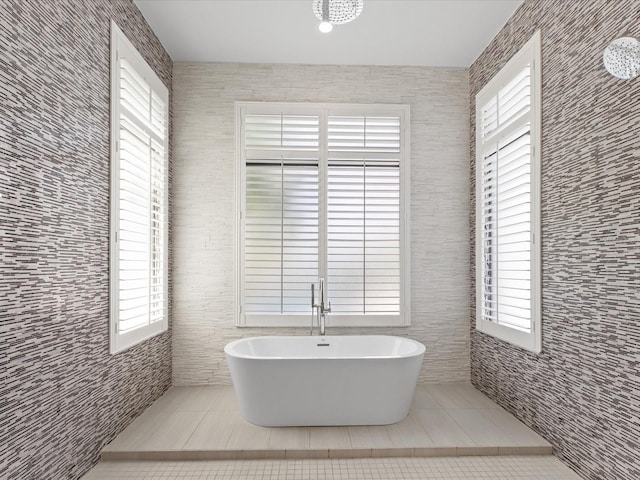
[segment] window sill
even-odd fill
[[[541,336],[534,331],[529,332],[523,331],[486,321],[477,320],[476,329],[478,331],[526,350],[535,354],[541,354]]]

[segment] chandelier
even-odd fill
[[[321,22],[319,25],[319,30],[324,33],[328,33],[333,29],[333,25],[338,25],[350,22],[357,18],[361,13],[363,9],[363,0],[313,0],[313,10],[315,15]]]

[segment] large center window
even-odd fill
[[[327,319],[328,326],[385,326],[409,324],[408,208],[409,204],[409,107],[404,105],[371,105],[260,103],[238,103],[236,108],[238,151],[238,211],[237,326],[309,326],[311,311],[311,284],[325,278],[332,309]]]

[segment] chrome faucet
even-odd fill
[[[317,308],[316,313],[318,320],[320,336],[325,336],[326,314],[331,312],[331,304],[327,300],[327,293],[324,279],[322,276],[319,281],[319,290],[318,288],[319,303],[315,303],[315,285],[311,283],[311,303],[312,309]],[[313,322],[312,324],[311,333],[313,332]]]

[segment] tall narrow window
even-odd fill
[[[310,320],[310,285],[325,277],[332,308],[327,325],[404,325],[409,323],[408,267],[408,234],[406,230],[408,211],[408,107],[402,106],[238,103],[239,228],[240,244],[238,278],[238,325],[307,326]]]
[[[111,352],[116,353],[159,333],[167,329],[168,217],[168,90],[116,25],[112,23],[111,92],[112,151],[111,172]]]
[[[476,225],[477,247],[476,251],[477,329],[530,350],[539,352],[541,347],[540,310],[540,219],[539,193],[540,187],[540,36],[538,32],[486,86],[476,97]]]

